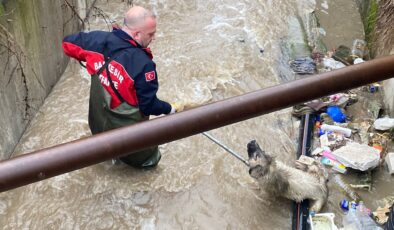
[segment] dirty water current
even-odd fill
[[[0,229],[291,229],[292,202],[284,199],[272,198],[249,176],[247,167],[201,134],[159,146],[163,157],[158,166],[150,170],[139,170],[108,161],[9,191],[0,194]],[[316,5],[315,1],[207,0],[152,0],[133,3],[152,8],[158,17],[157,35],[151,46],[156,64],[160,86],[158,97],[169,102],[185,101],[198,106],[282,83],[286,79],[290,80],[294,78],[283,61],[281,42],[288,38],[289,20],[314,9]],[[87,118],[90,77],[76,61],[71,60],[65,72],[26,131],[12,157],[47,147],[90,136]],[[210,131],[216,138],[247,159],[246,144],[254,138],[264,150],[275,155],[276,159],[293,166],[297,147],[299,121],[291,116],[292,109],[288,108],[252,119]],[[97,7],[103,10],[111,21],[121,24],[127,3],[119,1],[97,1]],[[86,30],[109,30],[108,20],[93,11]],[[327,206],[336,204],[327,204],[325,210],[336,210]]]

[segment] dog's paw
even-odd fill
[[[311,202],[310,211],[310,212],[319,213],[323,207],[326,202],[326,200],[321,199],[319,200],[315,200]]]

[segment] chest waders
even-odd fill
[[[106,131],[148,120],[150,117],[143,116],[138,107],[131,106],[126,102],[114,86],[109,74],[108,65],[119,52],[117,52],[110,58],[105,58],[105,63],[98,72],[92,75],[91,82],[89,106],[89,126],[93,135]],[[158,146],[154,146],[132,154],[125,155],[119,158],[123,162],[134,167],[152,167],[157,165],[161,158],[161,155],[158,149]],[[113,109],[110,108],[111,97],[101,84],[99,77],[105,68],[111,87],[122,103],[117,107]]]

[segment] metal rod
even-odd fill
[[[328,72],[260,90],[195,108],[182,112],[106,132],[89,137],[22,155],[0,162],[0,192],[18,187],[95,164],[152,146],[169,142],[197,134],[206,131],[248,119],[314,99],[390,78],[394,75],[394,55],[391,55],[359,64]]]
[[[238,159],[242,161],[245,165],[249,167],[249,163],[239,154],[229,148],[223,144],[218,140],[214,137],[208,133],[206,132],[202,132],[202,134],[224,149],[229,153],[231,154]]]

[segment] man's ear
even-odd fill
[[[140,33],[137,31],[133,31],[132,30],[131,35],[134,40],[138,40],[140,37]]]

